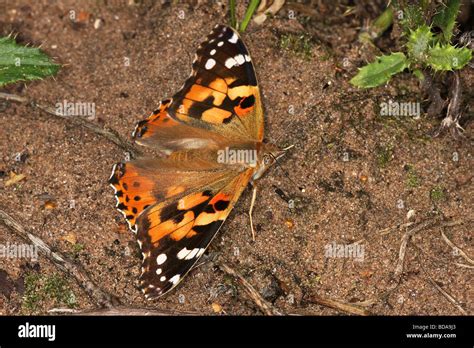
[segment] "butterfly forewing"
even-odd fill
[[[249,53],[236,31],[228,27],[217,25],[197,51],[192,73],[180,91],[173,96],[169,109],[170,115],[179,120],[200,127],[217,130],[231,139],[261,141],[263,137],[263,118],[261,100],[254,69]]]

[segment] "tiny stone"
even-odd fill
[[[102,20],[98,18],[98,20],[97,18],[94,22],[94,29],[96,29],[96,30],[100,28],[102,21]]]
[[[409,210],[406,217],[408,221],[409,220],[412,219],[415,215],[416,211],[415,213],[415,210],[411,209],[412,210]]]

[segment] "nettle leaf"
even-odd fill
[[[445,6],[443,3],[441,6],[444,6],[442,10],[433,17],[433,25],[441,28],[442,32],[442,37],[445,43],[449,43],[452,37],[456,19],[457,15],[459,11],[461,0],[448,0]]]
[[[60,65],[56,64],[44,53],[37,48],[18,45],[12,37],[2,37],[0,40],[0,86],[19,81],[25,81],[42,79],[49,76],[56,74],[60,67]]]
[[[434,36],[429,26],[423,25],[415,30],[411,31],[408,40],[407,44],[408,52],[409,56],[414,60],[422,62],[426,60],[426,53],[433,41]]]
[[[402,71],[409,65],[406,57],[402,52],[397,52],[379,57],[373,62],[359,69],[359,73],[350,80],[351,84],[357,87],[364,88],[369,88],[379,86],[384,84],[390,80],[391,76]]]
[[[472,58],[472,52],[469,48],[465,47],[459,48],[460,47],[455,47],[449,44],[444,45],[436,44],[435,46],[429,49],[428,53],[427,64],[431,66],[434,70],[441,71],[448,71],[460,69],[464,67]]]

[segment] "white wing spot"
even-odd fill
[[[234,44],[237,43],[238,39],[238,37],[236,33],[234,31],[233,34],[231,38],[229,38],[228,42],[229,40],[229,42]]]
[[[212,69],[215,66],[216,62],[214,59],[210,58],[211,59],[208,59],[205,65],[205,68],[208,70]]]
[[[160,276],[160,281],[163,282],[167,279],[165,278],[167,277],[163,276],[161,278]]]
[[[180,274],[178,274],[169,279],[169,282],[173,283],[173,285],[175,285],[179,282],[180,278]]]
[[[184,248],[179,252],[178,251],[177,258],[180,259],[184,259],[191,251],[192,250],[188,250],[186,247]]]
[[[237,63],[234,58],[228,58],[225,62],[225,66],[229,69],[230,69],[235,65],[237,65]]]
[[[245,60],[246,62],[250,62],[251,60],[250,56],[249,55],[245,55]]]
[[[158,256],[156,260],[158,265],[159,265],[163,264],[166,260],[167,258],[166,254],[162,254],[158,255]]]
[[[236,56],[233,58],[237,61],[238,65],[241,65],[245,63],[245,59],[243,55],[242,56],[241,54]]]
[[[214,55],[216,52],[215,48],[214,50],[213,48],[210,52],[210,55]]]
[[[199,252],[199,248],[194,248],[186,257],[186,258],[184,259],[189,260],[195,257],[198,252]]]
[[[219,47],[223,46],[224,42],[223,41],[219,41],[221,42],[218,42],[217,46]]]
[[[160,275],[162,273],[162,269],[161,268],[157,268],[156,273],[158,275]]]

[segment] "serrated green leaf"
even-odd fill
[[[437,13],[433,18],[433,25],[437,26],[437,27],[441,28],[442,32],[442,37],[445,43],[449,43],[452,37],[456,19],[459,11],[460,5],[460,0],[448,0],[440,12]]]
[[[12,37],[4,37],[0,39],[0,86],[19,81],[25,81],[41,79],[56,74],[60,67],[60,65],[53,63],[51,58],[37,48],[18,45]]]
[[[361,68],[357,74],[350,81],[351,84],[357,87],[364,88],[369,88],[379,86],[389,81],[391,76],[404,70],[408,65],[406,56],[401,52],[398,52],[386,55],[379,57],[373,62]]]
[[[472,58],[472,52],[469,48],[465,47],[459,48],[460,47],[455,47],[449,44],[443,45],[437,44],[428,50],[427,64],[431,66],[434,70],[439,71],[448,71],[460,69],[464,67]]]
[[[425,19],[424,21],[422,9],[417,3],[417,5],[397,6],[397,10],[395,14],[400,21],[402,27],[405,34],[412,30],[425,24]]]
[[[423,25],[415,30],[411,31],[408,39],[407,46],[409,56],[416,61],[422,62],[426,60],[426,53],[433,41],[433,34],[430,29],[430,27],[426,25]]]

